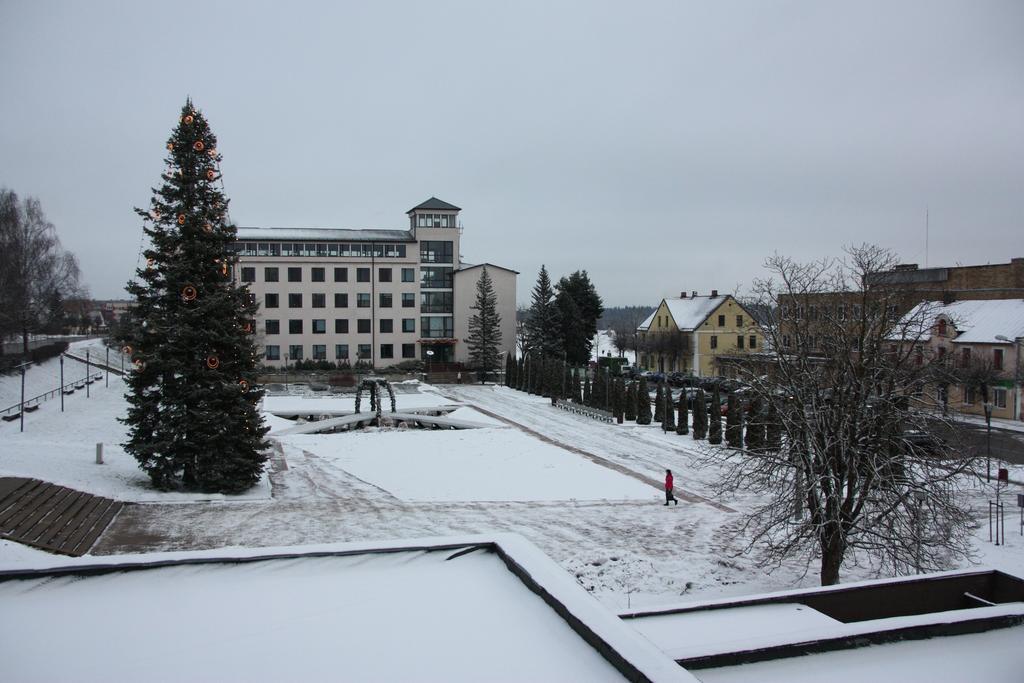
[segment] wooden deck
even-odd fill
[[[13,478],[0,478],[0,538],[19,542],[51,552],[80,557],[85,554],[123,506],[121,502],[34,479]]]

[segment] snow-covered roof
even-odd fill
[[[1024,630],[1024,603],[1020,602],[1024,579],[992,570],[944,572],[766,594],[686,603],[676,607],[626,613],[620,616],[671,657],[690,670],[701,669],[700,680],[812,681],[825,679],[846,681],[883,680],[961,680],[1018,681],[1019,640]],[[919,644],[921,635],[933,639],[927,647]],[[972,623],[969,637],[958,625]],[[949,675],[953,659],[960,674]],[[945,656],[950,650],[959,653],[956,657]]]
[[[729,295],[719,296],[698,296],[682,298],[668,298],[662,299],[680,331],[691,331],[699,327],[716,308],[728,299]],[[658,309],[655,309],[636,329],[643,331],[648,330]]]
[[[381,543],[105,557],[97,564],[0,573],[0,639],[4,644],[3,668],[9,680],[179,680],[198,677],[207,680],[421,680],[474,681],[482,680],[693,681],[697,680],[588,595],[569,574],[524,539],[510,535]],[[174,642],[174,658],[153,644]]]
[[[266,241],[297,240],[351,242],[386,241],[415,242],[411,230],[373,229],[300,228],[280,228],[238,227],[237,232],[237,240]]]
[[[1002,299],[1000,300],[972,300],[958,301],[947,304],[940,302],[922,302],[905,315],[901,323],[901,328],[912,331],[921,327],[926,328],[919,337],[923,340],[930,338],[930,329],[940,317],[945,319],[960,333],[953,339],[953,343],[981,343],[1000,344],[1011,343],[1014,339],[1024,336],[1024,299]],[[995,337],[1004,336],[1009,342]]]
[[[649,329],[651,324],[658,309],[656,309],[643,320],[637,328],[637,329],[641,331],[645,331]]]

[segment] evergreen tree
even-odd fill
[[[525,391],[526,363],[526,359],[523,356],[516,361],[516,388],[521,391]]]
[[[592,393],[592,388],[590,379],[589,375],[585,377],[583,388],[583,403],[585,406],[592,407],[593,398]]]
[[[626,400],[626,395],[624,382],[622,378],[616,378],[613,387],[613,413],[618,423],[622,424],[624,417],[624,412]]]
[[[624,418],[628,421],[635,421],[637,418],[637,382],[634,381],[629,384],[626,390],[624,405]]]
[[[258,482],[266,459],[264,435],[268,431],[256,406],[264,393],[256,385],[258,352],[252,335],[257,306],[250,299],[248,287],[235,282],[229,274],[236,260],[231,251],[237,232],[227,219],[227,200],[218,186],[220,156],[216,150],[216,139],[202,114],[187,100],[179,122],[168,141],[167,170],[151,201],[151,210],[135,209],[147,223],[144,230],[151,243],[144,253],[147,262],[127,288],[135,301],[128,343],[136,370],[128,376],[128,439],[123,445],[160,490],[184,486],[208,492],[239,492]]]
[[[642,376],[638,382],[637,391],[637,412],[636,423],[639,425],[650,425],[652,418],[650,397],[646,381]]]
[[[592,395],[593,407],[598,409],[607,410],[607,383],[605,370],[600,366],[596,366],[595,373],[594,384],[592,390]]]
[[[469,309],[476,312],[470,316],[468,323],[469,336],[467,342],[470,362],[477,370],[481,384],[498,368],[500,355],[501,333],[500,327],[501,317],[497,310],[497,296],[485,264],[476,285],[476,301]]]
[[[684,435],[689,432],[689,427],[688,422],[689,420],[687,402],[687,394],[685,390],[680,395],[678,407],[678,418],[676,430],[677,434]]]
[[[726,422],[726,442],[729,447],[736,449],[743,449],[743,424],[739,398],[735,394],[729,393],[727,400],[727,404],[728,408]]]
[[[561,321],[559,308],[554,301],[554,294],[549,276],[546,268],[543,264],[532,294],[532,302],[526,324],[527,342],[530,349],[544,356],[556,357],[561,355],[562,350],[561,341]]]
[[[769,404],[765,420],[766,436],[766,440],[765,448],[767,452],[774,453],[780,452],[782,448],[782,427],[779,414],[774,402],[772,400]]]
[[[563,362],[563,382],[561,396],[564,399],[574,399],[574,379],[571,366]]]
[[[560,279],[556,286],[557,298],[561,301],[570,299],[576,312],[575,318],[579,329],[567,330],[563,321],[563,339],[564,349],[570,361],[581,364],[588,362],[591,356],[593,341],[597,331],[597,322],[604,312],[603,302],[589,278],[587,271],[581,270]]]
[[[708,421],[706,396],[703,389],[698,389],[695,399],[694,406],[694,413],[692,435],[695,440],[702,440],[706,438]]]
[[[713,388],[711,404],[708,413],[708,440],[709,444],[717,445],[722,443],[721,406],[720,393],[717,385]]]
[[[580,312],[575,301],[569,293],[560,291],[555,295],[554,304],[558,310],[560,326],[560,347],[564,351],[568,361],[578,364],[583,364],[589,361],[590,340],[587,336]]]
[[[656,392],[654,414],[654,421],[660,423],[664,421],[665,410],[664,391],[664,383],[659,382],[656,388]]]
[[[564,376],[561,360],[553,358],[548,359],[546,376],[547,382],[547,389],[544,395],[550,398],[560,398],[562,393],[563,380]]]
[[[671,388],[666,385],[664,390],[663,401],[663,418],[662,425],[664,431],[674,431],[676,427],[675,424],[675,410],[672,401]]]

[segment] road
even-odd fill
[[[1016,464],[1024,464],[1024,433],[1018,431],[993,427],[991,431],[991,454],[994,459],[1004,460]],[[987,436],[985,426],[966,423],[959,424],[961,434],[966,446],[976,455],[985,456],[987,452],[986,446]]]

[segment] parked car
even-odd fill
[[[912,455],[923,456],[934,456],[942,454],[946,451],[946,441],[940,437],[928,432],[911,429],[903,431],[902,438],[902,445],[905,452]]]
[[[687,373],[677,372],[668,373],[667,380],[670,385],[678,387],[685,387],[696,386],[697,378]]]

